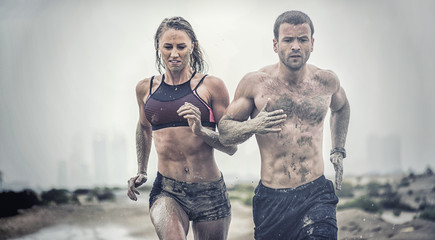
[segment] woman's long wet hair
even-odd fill
[[[185,32],[189,36],[192,41],[193,45],[194,45],[192,53],[190,56],[190,60],[189,64],[192,69],[197,72],[202,73],[206,71],[206,63],[203,58],[203,54],[200,47],[197,39],[192,27],[188,21],[181,17],[172,17],[170,18],[165,18],[159,26],[156,32],[154,42],[156,53],[155,51],[156,57],[156,67],[160,74],[162,74],[162,71],[165,67],[158,50],[159,46],[159,42],[160,38],[165,31],[169,29],[180,30]]]

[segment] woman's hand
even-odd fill
[[[136,201],[137,201],[137,197],[136,194],[139,195],[140,195],[139,190],[138,192],[137,188],[147,181],[147,174],[145,173],[138,173],[137,176],[133,177],[128,180],[128,190],[127,194],[130,199]]]
[[[178,116],[182,116],[186,119],[187,119],[189,126],[194,134],[199,135],[200,135],[202,131],[201,118],[201,112],[197,107],[190,103],[186,102],[177,110]]]

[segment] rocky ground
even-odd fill
[[[33,240],[44,240],[48,239],[65,240],[110,240],[114,239],[133,240],[144,239],[149,240],[158,239],[150,220],[147,199],[148,193],[142,194],[138,202],[130,201],[123,191],[117,193],[115,201],[99,202],[92,201],[87,204],[73,204],[46,206],[36,206],[30,209],[24,210],[18,215],[12,217],[0,218],[0,239]],[[395,216],[391,210],[384,211],[382,215],[378,213],[368,213],[358,209],[346,209],[337,212],[339,231],[339,239],[377,239],[430,240],[435,239],[435,222],[418,218],[418,211],[412,209],[408,212],[403,211],[399,216]],[[232,209],[232,220],[229,233],[229,240],[253,240],[253,223],[251,206],[247,205],[252,197],[252,186],[242,186],[242,188],[230,190]],[[396,186],[403,185],[394,189],[400,194],[402,203],[416,208],[423,203],[432,205],[435,200],[435,175],[408,178],[406,184],[402,181]],[[353,199],[340,199],[341,204]],[[188,240],[193,240],[191,231],[188,236]]]
[[[110,203],[95,204],[86,206],[70,205],[43,207],[35,207],[25,211],[17,216],[0,219],[0,239],[44,239],[48,233],[43,233],[42,230],[56,226],[63,226],[64,228],[89,229],[86,239],[116,239],[115,235],[109,236],[98,235],[98,227],[110,224],[111,228],[120,228],[125,229],[125,234],[131,239],[158,239],[149,218],[147,205],[138,203]],[[386,222],[377,214],[370,214],[354,208],[337,212],[339,231],[339,239],[407,239],[412,240],[435,239],[435,222],[419,219],[414,219],[402,224],[394,224]],[[233,201],[233,216],[229,236],[229,240],[253,240],[253,226],[251,208],[237,201]],[[63,231],[65,239],[83,239],[83,236],[77,236],[77,231],[66,231],[59,227],[59,231]],[[193,239],[190,233],[188,239]]]
[[[435,222],[419,219],[413,219],[407,222],[400,224],[395,224],[384,221],[378,214],[371,214],[358,209],[347,209],[349,210],[338,211],[337,216],[339,231],[339,239],[347,240],[354,239],[393,239],[397,240],[401,239],[404,240],[426,240],[435,239]]]

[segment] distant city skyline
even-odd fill
[[[123,187],[126,180],[131,174],[127,169],[127,164],[121,159],[126,159],[127,152],[126,151],[126,137],[120,134],[108,135],[99,133],[95,133],[92,142],[92,147],[91,149],[93,157],[90,163],[86,163],[82,149],[82,142],[74,142],[72,153],[69,161],[61,160],[58,163],[57,176],[57,181],[49,187],[53,188],[73,189],[82,188],[105,187]],[[395,175],[406,174],[411,172],[418,173],[424,172],[429,165],[417,172],[413,169],[404,167],[400,152],[401,152],[400,138],[394,135],[386,136],[370,135],[367,139],[367,151],[371,157],[367,158],[365,164],[365,168],[360,169],[362,174],[348,174],[353,176],[364,175]],[[240,175],[240,169],[232,168],[224,169],[226,181],[231,183],[244,182],[257,182],[259,177],[256,171],[251,171],[251,173],[244,172]],[[26,181],[9,181],[3,177],[3,189],[19,190],[25,188],[34,188],[42,190],[47,188],[47,187]],[[256,164],[251,164],[250,160],[254,163],[259,159],[257,152],[243,145],[236,154],[245,156],[248,161],[244,160],[243,164],[237,163],[237,165],[251,165],[251,169],[259,168]],[[239,161],[220,152],[217,152],[218,165],[224,162],[227,166],[230,162]],[[149,177],[152,182],[155,175],[155,170],[156,158],[152,156],[150,159],[149,170]],[[75,136],[76,140],[82,139]]]
[[[400,138],[396,135],[384,136],[370,135],[367,140],[367,152],[369,157],[366,159],[367,163],[367,168],[364,172],[375,174],[398,174],[406,172],[403,166],[403,162],[401,156],[402,151]]]

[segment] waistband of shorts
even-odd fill
[[[224,187],[225,185],[223,175],[221,172],[221,177],[217,180],[216,181],[202,182],[185,182],[179,181],[175,179],[164,176],[159,172],[157,172],[157,176],[156,179],[158,179],[165,185],[178,186],[183,187],[181,186],[194,187],[207,188],[220,187]]]
[[[262,184],[262,183],[261,179],[258,185],[259,189],[259,190],[265,193],[269,194],[273,194],[297,192],[308,190],[314,186],[317,186],[325,183],[326,179],[324,175],[323,175],[318,178],[312,181],[299,186],[295,188],[276,188],[278,189],[268,187]]]

